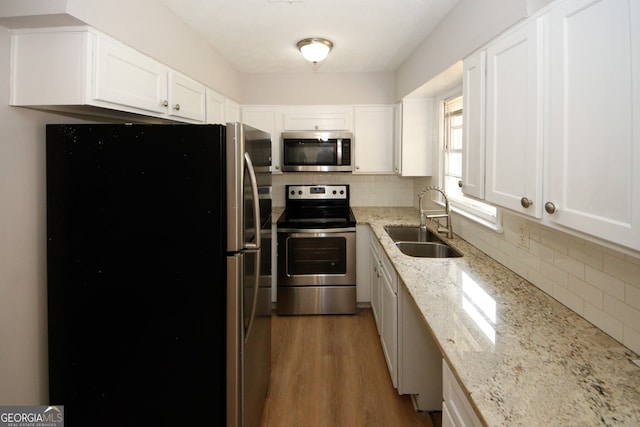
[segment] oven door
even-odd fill
[[[356,282],[355,263],[355,229],[320,229],[308,230],[278,229],[278,286],[326,286],[349,285],[354,286]]]

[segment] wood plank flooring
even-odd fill
[[[409,396],[400,396],[392,386],[372,314],[371,309],[360,309],[356,315],[288,316],[273,316],[272,327],[272,366],[271,383],[262,419],[262,427],[346,427],[439,426],[440,420],[438,414],[415,412]]]

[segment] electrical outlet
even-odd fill
[[[518,245],[520,246],[528,249],[530,245],[530,234],[529,227],[528,223],[523,221],[518,224]]]

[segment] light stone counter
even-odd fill
[[[512,272],[457,236],[451,240],[443,239],[464,254],[462,258],[437,259],[415,258],[402,254],[382,227],[388,224],[418,225],[418,211],[412,208],[370,208],[352,207],[359,224],[369,224],[420,310],[427,326],[479,416],[487,426],[640,426],[640,368],[631,361],[638,356],[521,277]]]

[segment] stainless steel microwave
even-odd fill
[[[301,131],[297,132],[282,132],[282,139],[283,154],[282,159],[282,170],[286,172],[348,172],[353,170],[352,159],[352,133],[336,131]]]

